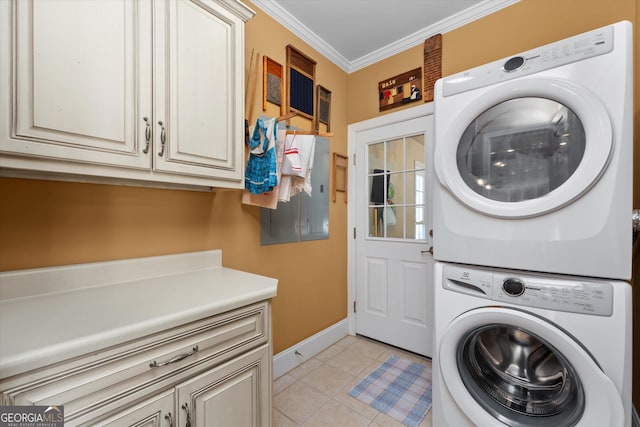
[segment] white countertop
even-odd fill
[[[206,251],[195,253],[88,264],[0,273],[0,379],[187,323],[253,303],[275,297],[277,290],[277,279],[270,278],[222,267],[220,251]],[[127,281],[128,276],[136,279]]]

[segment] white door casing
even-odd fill
[[[348,299],[349,333],[360,334],[430,357],[432,353],[433,319],[433,258],[429,251],[431,247],[431,224],[430,193],[432,170],[433,131],[432,104],[425,105],[354,124],[349,126],[349,155],[351,170],[349,174],[348,243]],[[376,145],[401,143],[416,135],[424,135],[424,172],[412,171],[416,166],[412,164],[404,165],[405,179],[411,179],[415,176],[424,176],[424,211],[425,234],[414,240],[412,231],[405,227],[404,235],[391,234],[384,236],[386,227],[379,228],[380,234],[370,222],[374,210],[383,210],[372,206],[370,196],[373,169],[381,165],[368,165],[369,150]],[[405,210],[410,213],[414,208],[410,201],[399,195],[396,210],[399,225]],[[403,174],[401,170],[398,175],[390,174],[397,183]],[[397,165],[390,169],[398,171]]]

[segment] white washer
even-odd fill
[[[624,21],[438,80],[435,87],[434,113],[435,123],[434,246],[434,259],[459,263],[628,280],[631,276],[632,240],[632,94],[632,30],[631,23]]]
[[[537,274],[452,264],[435,263],[435,348],[433,362],[433,425],[438,427],[495,426],[534,426],[631,427],[631,377],[632,355],[631,286],[626,282]]]

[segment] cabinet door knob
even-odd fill
[[[148,118],[149,117],[142,117],[146,124],[145,135],[146,146],[143,150],[143,154],[147,154],[149,150],[151,135],[151,124]]]
[[[164,155],[166,139],[166,134],[165,127],[163,123],[163,121],[158,121],[158,125],[162,126],[161,127],[161,133],[160,137],[161,143],[161,151],[157,154],[161,157]]]
[[[164,417],[169,423],[169,427],[173,427],[173,421],[171,413],[170,412]]]

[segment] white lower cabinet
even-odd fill
[[[178,427],[198,426],[213,427],[262,427],[270,425],[271,409],[271,382],[269,373],[270,353],[268,345],[264,345],[221,366],[212,369],[200,375],[137,405],[128,408],[102,421],[90,421],[85,425],[99,425],[113,427],[123,426],[134,427]]]
[[[33,370],[0,380],[0,405],[64,405],[65,427],[77,426],[266,427],[271,426],[272,354],[270,335],[270,301],[264,301],[156,333],[90,354]]]
[[[139,404],[126,409],[101,422],[94,423],[109,427],[119,427],[123,426],[134,427],[174,427],[175,423],[173,419],[175,413],[174,408],[174,394],[173,390],[169,390]]]
[[[222,366],[218,367],[180,385],[176,389],[176,396],[179,409],[176,426],[192,426],[223,427],[238,426],[254,427],[270,425],[271,400],[270,396],[271,384],[269,373],[270,356],[268,347],[261,347]]]

